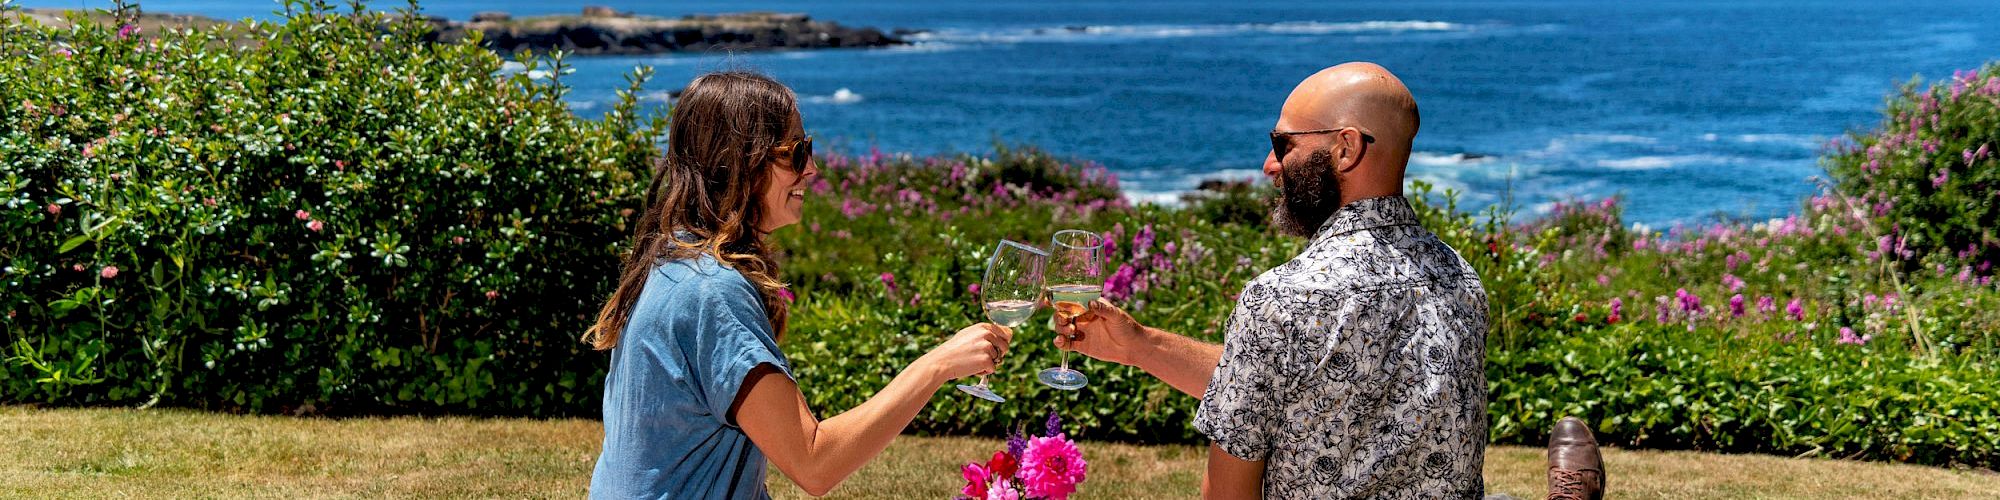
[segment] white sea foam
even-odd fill
[[[1129,203],[1136,204],[1149,204],[1165,206],[1181,206],[1182,202],[1182,195],[1187,191],[1145,191],[1129,190],[1122,193]]]
[[[923,44],[938,42],[973,43],[1002,43],[1082,41],[1104,39],[1151,39],[1224,36],[1251,33],[1286,35],[1318,35],[1352,33],[1382,33],[1460,31],[1474,29],[1472,25],[1441,21],[1419,20],[1377,20],[1353,22],[1300,22],[1164,25],[1092,25],[984,30],[942,30],[908,35],[906,39]]]
[[[849,104],[861,102],[863,100],[863,96],[848,89],[843,87],[838,89],[830,95],[822,96],[808,96],[803,99],[807,102],[815,104]]]
[[[1493,156],[1462,153],[1453,153],[1449,154],[1419,151],[1412,153],[1410,160],[1411,164],[1423,166],[1451,166],[1482,163],[1494,160]]]
[[[1728,164],[1739,163],[1742,159],[1734,157],[1696,154],[1698,155],[1659,155],[1612,159],[1597,159],[1596,164],[1600,167],[1618,170],[1650,170],[1672,168],[1684,165],[1701,163],[1710,164]]]

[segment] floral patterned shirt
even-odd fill
[[[1482,470],[1487,431],[1484,341],[1488,328],[1488,301],[1477,275],[1465,260],[1419,223],[1407,199],[1392,196],[1358,200],[1340,208],[1318,231],[1304,253],[1252,280],[1242,292],[1225,332],[1224,353],[1201,402],[1195,425],[1222,450],[1240,459],[1265,461],[1264,492],[1267,498],[1480,498],[1483,494]]]

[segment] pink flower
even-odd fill
[[[1733,317],[1740,317],[1744,315],[1745,311],[1745,298],[1740,294],[1735,294],[1729,301],[1730,309]]]
[[[299,220],[310,220],[311,218],[310,213],[305,210],[297,210],[294,215]]]
[[[119,30],[117,36],[118,39],[125,39],[139,33],[141,29],[137,26],[132,24],[124,24]]]
[[[968,463],[962,467],[961,475],[968,482],[961,490],[961,496],[977,499],[987,498],[991,475],[984,465],[977,463]]]
[[[795,301],[796,297],[788,288],[777,288],[777,293],[785,302],[790,303]]]
[[[213,197],[208,197],[203,199],[203,204],[208,207],[214,207],[217,205],[217,201]]]
[[[967,286],[967,293],[970,295],[975,295],[975,296],[980,294],[981,287],[979,283],[973,283]]]
[[[1785,309],[1786,313],[1795,321],[1803,321],[1803,316],[1804,312],[1801,299],[1793,298],[1788,304]]]
[[[1948,169],[1940,169],[1937,175],[1931,179],[1934,188],[1940,188],[1948,182],[1949,178],[1949,173]]]
[[[499,293],[495,290],[490,290],[485,293],[485,297],[490,300],[497,299]]]
[[[1622,318],[1622,309],[1623,303],[1621,299],[1615,298],[1610,301],[1610,312],[1607,318],[1607,323],[1618,323]]]
[[[456,245],[461,245],[465,243],[465,238],[461,236],[454,236],[452,241]]]
[[[1872,339],[1872,335],[1865,335],[1857,336],[1851,328],[1842,326],[1839,330],[1840,337],[1836,342],[1842,344],[1863,345]]]
[[[117,267],[113,266],[106,266],[100,271],[100,276],[105,279],[111,279],[116,277],[119,271]]]
[[[1020,477],[1024,484],[1027,496],[1056,500],[1065,500],[1075,492],[1075,486],[1085,480],[1087,465],[1080,451],[1063,434],[1052,437],[1038,437],[1030,439],[1022,459]]]
[[[878,280],[884,284],[890,291],[894,292],[897,288],[895,277],[892,273],[884,272],[879,275]]]
[[[80,272],[84,270],[84,266],[81,264],[75,264],[71,267],[73,271]]]
[[[1021,495],[1012,481],[1001,479],[993,483],[988,490],[987,496],[983,500],[1021,500]]]
[[[1107,279],[1103,289],[1105,295],[1113,300],[1123,300],[1130,297],[1134,291],[1134,285],[1137,280],[1137,269],[1128,264],[1123,264]]]
[[[46,208],[47,212],[52,215],[61,215],[62,209],[60,205],[53,203],[49,203]]]
[[[1610,283],[1611,278],[1607,275],[1603,274],[1599,274],[1596,278],[1597,283],[1602,287],[1608,287]]]
[[[306,226],[309,230],[316,232],[320,232],[323,228],[323,222],[316,220],[307,223]]]

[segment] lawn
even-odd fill
[[[577,497],[583,495],[601,435],[596,421],[409,417],[336,419],[228,415],[178,410],[0,408],[0,454],[12,458],[0,464],[0,497],[108,498],[271,497]],[[1799,498],[1854,497],[2000,497],[2000,476],[1988,471],[1963,471],[1895,464],[1706,453],[1607,450],[1614,492],[1622,498],[1675,497]],[[999,440],[912,436],[899,439],[883,456],[838,488],[829,498],[943,498],[956,491],[956,463],[992,453]],[[1084,443],[1093,468],[1079,498],[1153,498],[1194,496],[1204,455],[1195,447]],[[1486,467],[1489,492],[1534,499],[1542,493],[1542,457],[1539,448],[1499,446],[1489,449]],[[775,473],[770,483],[778,499],[806,496]]]

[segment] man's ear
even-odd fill
[[[1358,129],[1347,127],[1336,132],[1334,144],[1335,164],[1335,171],[1342,173],[1350,172],[1359,166],[1362,155],[1366,153],[1363,145],[1364,141],[1362,134]]]

